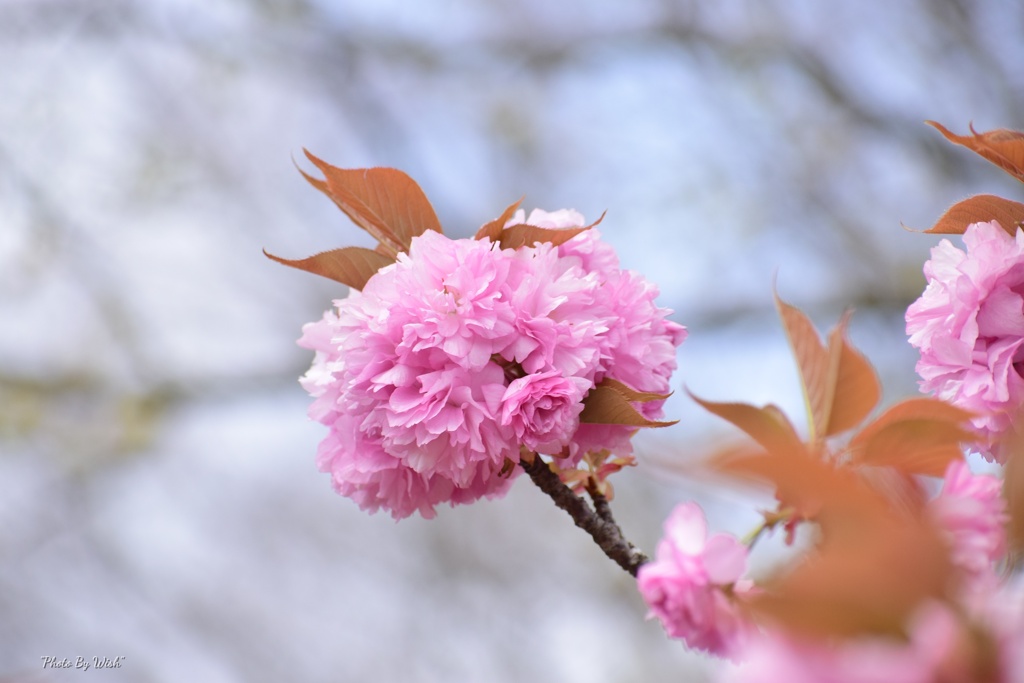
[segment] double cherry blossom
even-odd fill
[[[412,238],[409,251],[368,279],[361,291],[353,290],[319,321],[305,325],[300,345],[316,351],[315,361],[301,382],[315,399],[309,415],[330,428],[318,451],[319,468],[331,474],[335,489],[371,512],[383,508],[399,519],[417,512],[432,518],[439,503],[459,504],[504,494],[517,471],[521,447],[558,459],[560,468],[572,467],[588,452],[603,451],[628,456],[635,426],[580,423],[585,398],[602,380],[611,378],[639,392],[669,393],[669,378],[676,365],[675,350],[687,334],[683,327],[665,318],[669,312],[653,303],[658,290],[640,276],[620,269],[614,251],[592,228],[557,246],[547,243],[503,249],[489,239],[452,239],[432,230]],[[520,213],[508,222],[549,228],[582,227],[582,217],[574,211],[547,212],[536,210],[527,218]],[[638,408],[645,418],[660,418],[662,401],[646,401]]]

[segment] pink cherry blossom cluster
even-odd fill
[[[972,664],[957,659],[981,632],[996,648],[995,662],[989,662],[999,675],[989,680],[1008,682],[1024,679],[1024,602],[1019,589],[1002,585],[996,570],[1006,554],[1006,511],[997,476],[972,473],[965,462],[959,459],[948,466],[941,491],[924,507],[946,537],[954,564],[966,577],[959,607],[972,620],[965,625],[948,604],[928,603],[921,607],[908,626],[908,641],[879,637],[827,642],[772,629],[759,630],[749,619],[743,603],[759,592],[748,572],[748,547],[729,534],[709,535],[702,510],[694,503],[679,504],[666,521],[656,559],[642,566],[637,577],[639,590],[649,608],[649,616],[659,618],[668,634],[694,648],[741,663],[726,671],[723,679],[731,683],[805,682],[862,683],[877,681],[976,681],[961,670]]]
[[[670,311],[654,305],[657,289],[640,276],[621,269],[613,249],[591,228],[557,247],[547,243],[505,250],[488,239],[452,239],[430,230],[412,239],[410,250],[369,278],[361,292],[353,290],[319,321],[305,325],[299,344],[317,353],[301,384],[315,399],[309,415],[331,429],[318,449],[318,467],[331,475],[336,490],[371,512],[386,508],[397,520],[417,512],[432,518],[439,503],[459,504],[504,494],[516,474],[521,448],[555,457],[566,468],[594,449],[628,455],[634,427],[579,423],[586,396],[603,378],[615,379],[638,391],[668,393],[676,348],[686,336],[685,328],[665,318]],[[582,227],[583,219],[576,211],[534,212],[526,219],[521,211],[508,222],[548,228]],[[646,418],[660,418],[662,401],[648,401],[637,408]]]
[[[1024,235],[1020,228],[1013,238],[996,221],[969,225],[963,235],[966,252],[944,238],[933,250],[923,269],[928,282],[923,295],[907,309],[906,320],[910,342],[921,351],[916,370],[922,379],[921,389],[953,404],[977,413],[973,420],[985,441],[984,454],[990,459],[1005,463],[1006,456],[999,444],[1024,402]]]

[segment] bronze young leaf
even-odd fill
[[[285,259],[264,251],[265,255],[273,260],[288,266],[299,269],[334,280],[360,291],[369,279],[380,269],[394,262],[394,258],[382,254],[376,251],[358,247],[346,247],[323,252],[300,260]]]
[[[963,234],[969,225],[974,223],[996,221],[1012,236],[1016,234],[1017,229],[1024,224],[1024,204],[994,195],[980,194],[958,202],[948,209],[931,228],[923,232],[930,234]]]
[[[532,246],[538,243],[546,242],[556,246],[564,243],[581,233],[601,223],[605,215],[604,212],[598,219],[589,225],[575,228],[547,228],[526,224],[517,224],[510,226],[499,233],[498,238],[501,247],[514,249],[524,246]]]
[[[890,466],[904,473],[942,476],[949,462],[963,457],[961,444],[973,442],[977,437],[969,428],[971,413],[934,398],[922,397],[906,400],[893,406],[866,426],[854,436],[849,445],[853,463],[857,464]]]
[[[606,379],[591,389],[584,400],[584,408],[579,417],[581,423],[625,425],[639,427],[662,427],[674,425],[678,421],[658,421],[647,418],[632,405],[630,401],[639,401],[652,400],[665,397],[664,395],[636,392],[620,382]],[[630,398],[636,394],[651,396],[652,398],[642,399]]]
[[[307,151],[306,155],[324,175],[324,182],[307,177],[314,186],[326,193],[352,221],[368,232],[395,255],[408,250],[412,238],[428,230],[443,232],[438,219],[429,201],[417,183],[405,173],[394,168],[341,169],[324,162]]]
[[[779,454],[799,453],[804,454],[809,453],[807,448],[788,419],[779,408],[773,405],[759,407],[743,403],[731,403],[706,401],[690,393],[691,398],[708,411],[730,422],[746,433],[768,452]]]
[[[1024,182],[1024,133],[1017,131],[1005,129],[999,129],[983,133],[978,133],[971,127],[971,135],[967,136],[956,135],[934,120],[925,122],[937,129],[946,139],[954,143],[968,148],[985,158],[1022,182]]]
[[[880,397],[880,386],[872,365],[849,344],[844,334],[848,318],[844,318],[829,336],[827,347],[823,344],[814,326],[803,312],[783,301],[776,295],[776,304],[797,363],[808,414],[811,441],[816,442],[851,428],[864,419],[876,405]]]
[[[477,232],[474,236],[474,239],[490,238],[492,242],[498,242],[499,237],[506,224],[513,216],[523,201],[521,197],[519,200],[509,205],[498,218],[492,220],[484,224]]]

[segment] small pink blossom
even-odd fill
[[[947,534],[951,544],[951,558],[974,582],[991,583],[997,581],[993,566],[1005,555],[1006,545],[1005,525],[1007,517],[1005,501],[1001,493],[1001,481],[995,476],[972,474],[965,460],[955,460],[947,467],[943,487],[938,496],[928,503],[928,509],[940,528]]]
[[[716,534],[708,538],[706,520],[700,507],[694,503],[685,503],[676,507],[664,524],[665,536],[658,545],[656,559],[642,566],[638,573],[638,588],[650,609],[648,617],[657,617],[671,637],[682,639],[690,647],[728,657],[735,657],[748,638],[752,627],[743,617],[736,602],[737,598],[752,588],[750,582],[742,579],[746,569],[747,548],[731,535]]]
[[[560,454],[579,425],[578,417],[583,408],[582,398],[586,390],[590,388],[587,381],[580,378],[567,378],[558,371],[552,370],[524,376],[514,380],[509,384],[501,401],[500,424],[511,427],[517,438],[532,451],[548,454]]]
[[[969,225],[963,236],[966,252],[944,239],[934,248],[923,269],[928,283],[923,295],[907,309],[906,320],[910,343],[921,350],[916,372],[922,377],[921,389],[953,404],[978,413],[973,422],[986,441],[985,456],[1001,463],[1006,460],[997,443],[1010,427],[1012,418],[1024,403],[1024,380],[1021,373],[1024,360],[1024,233],[1019,229],[1013,238],[996,221]]]

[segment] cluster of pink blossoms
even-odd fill
[[[585,453],[603,450],[626,455],[634,427],[579,423],[587,393],[607,377],[640,391],[667,393],[677,347],[687,335],[684,327],[665,319],[669,311],[655,305],[656,288],[638,275],[620,269],[614,252],[592,228],[555,247],[549,243],[504,250],[489,239],[452,239],[431,230],[413,238],[409,251],[368,279],[361,292],[353,290],[319,321],[305,325],[299,344],[317,353],[301,384],[316,398],[309,415],[331,429],[318,449],[318,467],[331,474],[336,490],[368,510],[388,509],[397,520],[418,512],[429,519],[439,503],[459,504],[504,494],[515,474],[521,447],[558,458],[563,467],[574,465]],[[583,219],[576,211],[534,211],[525,222],[521,211],[509,224],[527,223],[546,228],[582,227]],[[661,401],[650,401],[637,408],[647,418],[660,418]]]
[[[1020,229],[1013,238],[996,221],[969,225],[963,235],[966,252],[944,239],[932,249],[931,258],[923,267],[928,283],[923,295],[908,308],[906,319],[910,343],[921,350],[916,370],[922,379],[921,388],[952,404],[977,413],[973,421],[986,441],[984,455],[1001,463],[1007,458],[997,442],[1007,432],[1024,401],[1024,233]]]

